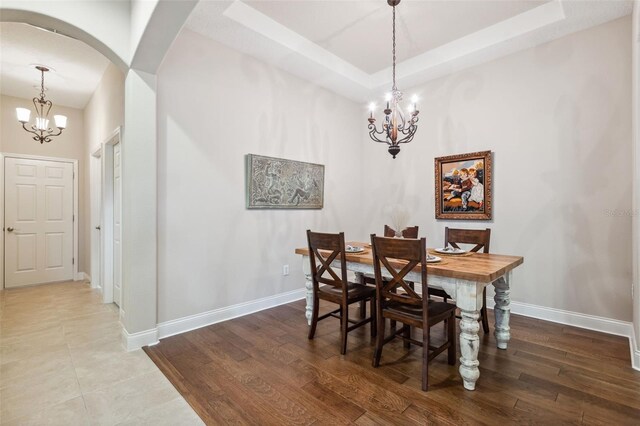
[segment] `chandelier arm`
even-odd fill
[[[410,129],[408,135],[397,142],[397,144],[404,143],[408,143],[412,141],[416,132],[417,128],[418,127],[413,127],[411,128]]]
[[[53,130],[49,129],[49,135],[47,135],[47,138],[52,137],[58,136],[61,135],[64,129],[58,128],[59,129],[58,133],[53,134]]]
[[[38,131],[37,133],[35,130],[27,128],[26,125],[26,123],[22,123],[23,129],[26,131],[35,135],[38,135]],[[33,129],[33,126],[32,127]]]
[[[370,124],[368,127],[370,131],[369,133],[370,137],[374,142],[390,144],[389,143],[386,139],[381,139],[376,135],[382,135],[386,133],[383,130],[379,131],[376,128],[374,124]]]

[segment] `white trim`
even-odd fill
[[[113,271],[114,267],[113,250],[113,146],[122,142],[122,126],[118,126],[111,134],[101,145],[101,210],[100,215],[101,231],[100,235],[101,241],[101,265],[102,275],[100,280],[103,293],[103,303],[114,303],[114,282]],[[121,288],[121,300],[122,296],[123,288]],[[122,286],[122,280],[120,280]]]
[[[4,168],[5,158],[29,159],[33,160],[50,161],[66,163],[72,163],[73,169],[73,213],[74,217],[73,226],[73,253],[72,278],[78,277],[79,251],[79,182],[79,175],[78,160],[67,158],[40,156],[22,154],[4,153],[0,153],[0,187],[0,200],[3,200],[0,216],[2,227],[4,227],[4,187],[5,183]],[[4,229],[0,237],[0,271],[0,289],[5,289],[4,262]]]
[[[546,307],[520,302],[511,301],[510,305],[512,313],[553,322],[620,336],[629,337],[633,331],[631,322],[627,322],[613,319],[558,309]],[[495,301],[487,299],[487,308],[493,309]]]
[[[159,342],[158,337],[158,328],[151,329],[135,333],[129,334],[123,325],[121,335],[122,339],[122,343],[127,351],[133,351],[141,348],[145,346],[149,346],[157,344]]]
[[[2,228],[2,232],[0,234],[0,290],[4,290],[4,263],[5,259],[4,254],[4,247],[5,243],[4,239],[5,235],[4,228],[4,212],[5,208],[4,203],[4,161],[5,154],[0,152],[0,202],[2,206],[0,209],[0,228]]]
[[[575,312],[512,301],[510,307],[512,313],[529,317],[591,330],[614,335],[625,337],[629,339],[631,358],[633,368],[640,371],[640,351],[636,346],[634,329],[632,322],[628,322]],[[493,309],[495,302],[487,297],[487,309]]]
[[[640,371],[640,350],[637,345],[635,332],[634,331],[633,324],[632,326],[630,338],[630,347],[632,366],[633,369]]]
[[[102,289],[102,247],[101,230],[95,229],[98,227],[102,228],[101,217],[102,187],[102,162],[101,158],[102,152],[101,144],[88,158],[89,189],[90,193],[89,202],[89,217],[90,239],[91,257],[90,261],[91,271],[96,280],[91,280],[91,287]]]
[[[91,276],[84,272],[76,272],[74,276],[74,281],[84,281],[91,282]]]
[[[295,290],[251,301],[213,310],[181,318],[160,323],[157,325],[158,335],[160,339],[235,318],[239,317],[299,300],[304,299],[306,295],[306,289],[301,289]]]

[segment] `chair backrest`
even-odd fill
[[[372,233],[371,238],[375,276],[376,280],[377,296],[383,304],[393,301],[415,306],[422,306],[426,309],[427,299],[420,295],[428,295],[426,252],[426,239],[402,239],[383,237],[378,237]],[[421,271],[422,293],[418,294],[404,279],[407,274],[413,270],[416,265],[420,265]],[[383,266],[393,278],[387,281],[383,280],[382,273]]]
[[[329,233],[318,233],[307,230],[307,235],[309,250],[309,254],[314,291],[317,291],[320,284],[325,284],[343,289],[343,296],[346,297],[347,293],[347,276],[344,233],[333,234]],[[332,262],[337,259],[341,262],[341,270],[339,276],[330,266]]]
[[[483,230],[457,229],[451,229],[445,226],[445,245],[450,245],[455,248],[460,248],[458,244],[472,244],[476,245],[469,251],[477,252],[482,248],[484,253],[489,253],[490,243],[491,229],[488,228]]]
[[[402,238],[411,238],[418,239],[418,232],[419,226],[413,226],[411,227],[407,227],[401,231]],[[396,231],[392,228],[385,224],[384,229],[384,236],[387,237],[392,238],[396,236]]]

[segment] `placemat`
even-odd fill
[[[441,253],[431,249],[428,250],[429,254],[436,256],[458,257],[466,257],[475,254],[474,252],[469,252],[462,254],[453,254]]]

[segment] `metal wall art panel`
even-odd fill
[[[247,154],[246,159],[246,193],[248,209],[322,209],[324,198],[324,165],[303,162],[284,159]]]

